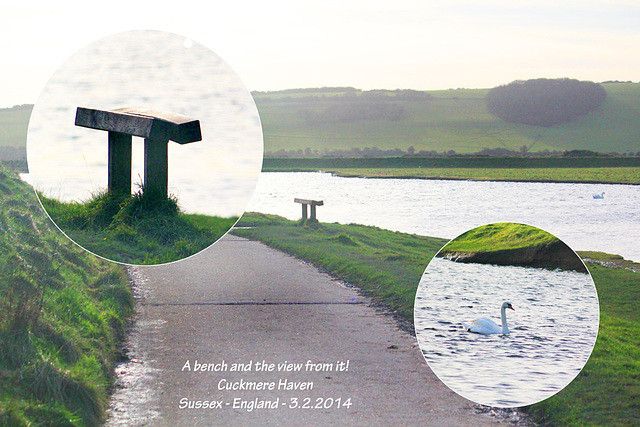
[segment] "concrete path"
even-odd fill
[[[488,415],[475,413],[471,402],[459,397],[440,382],[428,368],[413,337],[399,330],[393,319],[378,312],[354,291],[308,264],[255,242],[228,235],[207,251],[183,261],[164,266],[134,268],[132,272],[142,294],[139,317],[130,341],[132,362],[119,368],[121,387],[114,397],[110,425],[364,425],[479,426],[500,424]],[[196,371],[197,364],[203,364],[207,371]]]

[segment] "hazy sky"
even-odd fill
[[[65,59],[90,42],[117,32],[140,29],[162,30],[181,34],[207,46],[224,59],[235,69],[250,90],[273,90],[298,87],[352,86],[364,89],[383,88],[441,89],[463,87],[491,87],[518,79],[541,77],[569,77],[588,80],[640,80],[640,0],[441,0],[326,0],[322,2],[303,2],[299,0],[239,1],[205,1],[183,0],[177,2],[114,0],[108,2],[24,0],[0,7],[0,70],[0,108],[23,103],[34,103],[49,77]]]

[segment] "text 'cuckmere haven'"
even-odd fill
[[[236,381],[229,381],[226,379],[221,379],[217,385],[217,390],[230,391],[252,391],[275,390],[313,390],[314,384],[312,381],[290,381],[286,379],[281,379],[277,381],[246,381],[243,379]]]

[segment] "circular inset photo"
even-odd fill
[[[28,128],[27,154],[30,177],[42,206],[58,228],[81,247],[103,258],[126,264],[162,264],[186,258],[213,244],[229,230],[243,213],[255,189],[262,165],[263,141],[259,115],[251,94],[231,67],[207,47],[180,35],[158,31],[130,31],[109,36],[91,43],[66,60],[48,81],[34,107]]]
[[[535,227],[513,223],[495,223],[472,229],[449,242],[430,262],[418,286],[414,309],[415,331],[420,348],[431,369],[448,387],[460,395],[479,404],[505,408],[530,405],[556,394],[575,378],[588,360],[596,340],[599,322],[599,305],[595,285],[588,271],[576,253],[556,237]]]

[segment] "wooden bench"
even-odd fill
[[[321,199],[320,201],[304,199],[295,198],[293,202],[302,204],[302,219],[305,220],[307,219],[307,207],[310,206],[310,218],[308,219],[316,220],[316,206],[323,206],[323,202]]]
[[[175,113],[129,108],[123,108],[112,110],[102,110],[78,107],[74,125],[94,129],[108,131],[108,191],[112,193],[131,194],[131,170],[132,136],[145,138],[144,153],[144,190],[156,191],[166,197],[168,190],[168,142],[173,141],[181,144],[185,144],[202,140],[200,124],[199,120]]]

